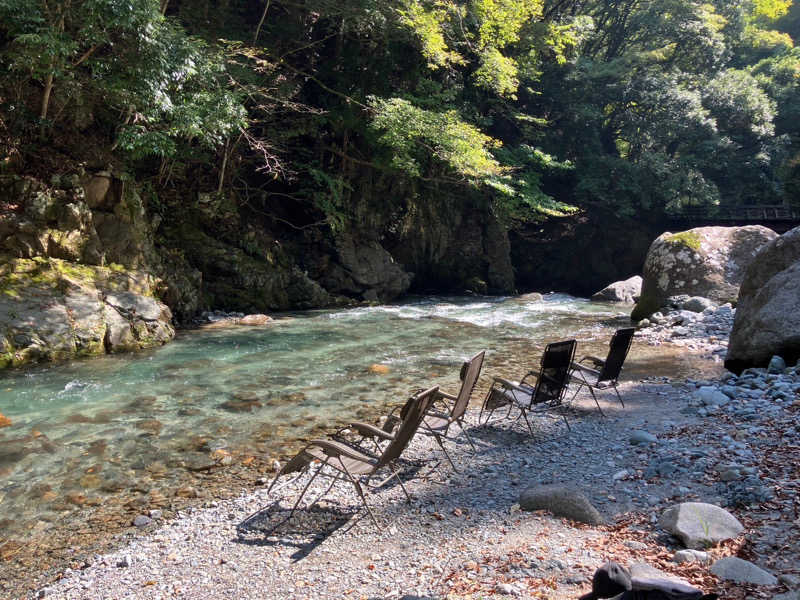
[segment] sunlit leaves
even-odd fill
[[[756,18],[761,18],[769,20],[774,20],[779,18],[787,13],[792,3],[792,0],[753,0],[753,16]]]
[[[386,99],[372,98],[370,103],[375,112],[371,125],[379,134],[379,141],[393,151],[392,166],[413,176],[424,176],[429,156],[448,166],[451,171],[463,178],[474,181],[502,174],[505,170],[492,155],[490,149],[499,145],[499,142],[484,134],[478,129],[462,120],[456,111],[436,112],[421,109],[402,99],[396,98]]]
[[[445,38],[444,28],[450,17],[450,12],[459,8],[449,6],[447,2],[431,2],[426,6],[417,0],[405,0],[399,10],[403,23],[413,31],[420,41],[422,52],[431,68],[436,68],[453,64],[464,64],[464,59],[459,53],[450,49]]]
[[[721,128],[735,136],[743,136],[747,139],[768,137],[774,133],[773,119],[775,114],[775,104],[759,86],[756,80],[747,72],[731,69],[723,72],[710,81],[704,92],[704,103],[716,118]]]

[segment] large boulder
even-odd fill
[[[719,304],[736,301],[745,271],[759,249],[778,235],[764,226],[746,226],[742,227],[701,227],[678,233],[667,232],[658,237],[651,245],[645,261],[641,296],[630,317],[635,321],[646,318],[663,307],[669,297],[678,295],[699,296],[709,299]]]
[[[717,506],[711,504],[695,502],[688,502],[669,507],[662,515],[659,523],[661,527],[681,540],[688,549],[703,549],[739,535],[744,529],[741,523],[729,512]]]
[[[766,367],[774,354],[783,357],[787,363],[794,364],[800,356],[800,226],[767,243],[758,253],[746,271],[740,290],[739,300],[725,364],[728,369],[737,373],[748,367]]]
[[[622,281],[618,281],[613,283],[592,295],[591,299],[595,301],[605,301],[631,303],[635,303],[640,297],[643,280],[642,277],[637,275]]]
[[[170,309],[154,297],[158,281],[146,273],[105,267],[82,265],[57,259],[24,259],[3,257],[0,268],[0,367],[15,366],[37,361],[50,361],[153,347],[170,341],[174,335]]]

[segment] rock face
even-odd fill
[[[679,538],[689,549],[703,549],[725,540],[733,538],[743,531],[743,527],[735,517],[723,509],[714,505],[704,503],[688,502],[671,507],[663,513],[659,523],[662,528]]]
[[[743,583],[762,585],[775,585],[779,582],[776,577],[753,564],[737,557],[728,556],[715,562],[710,569],[712,573],[723,579]]]
[[[9,259],[0,266],[0,367],[15,366],[35,361],[67,359],[73,357],[134,350],[160,345],[172,339],[174,332],[171,322],[172,314],[168,307],[153,297],[157,281],[151,276],[142,272],[76,264],[57,259]]]
[[[585,215],[553,219],[537,224],[516,228],[510,233],[512,262],[516,273],[516,282],[519,289],[542,290],[559,290],[586,297],[594,293],[610,282],[620,280],[632,273],[641,273],[645,256],[648,248],[655,236],[663,230],[658,225],[623,219],[614,214],[593,211],[591,216]]]
[[[698,296],[709,299],[716,303],[735,302],[746,270],[759,248],[777,237],[776,232],[761,226],[739,227],[701,227],[678,233],[665,232],[650,245],[644,267],[644,277],[641,296],[630,317],[636,321],[646,318],[663,307],[669,297],[679,295]]]
[[[726,368],[737,373],[748,367],[763,367],[768,365],[773,354],[781,356],[790,364],[794,364],[800,356],[800,226],[786,233],[762,247],[746,271],[741,287],[736,315],[725,362]]]
[[[337,241],[337,249],[340,263],[332,265],[321,281],[325,288],[335,293],[360,296],[366,301],[390,300],[405,293],[411,284],[412,275],[406,272],[377,241],[358,243],[349,235]]]
[[[546,510],[557,516],[565,517],[572,520],[590,524],[599,524],[603,522],[602,517],[595,507],[580,492],[567,487],[556,485],[541,485],[531,487],[525,490],[520,494],[519,503],[522,510]]]
[[[597,301],[609,301],[616,302],[635,303],[640,297],[643,280],[642,277],[637,275],[623,281],[613,283],[592,295],[591,299]]]

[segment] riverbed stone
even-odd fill
[[[778,579],[773,575],[750,562],[737,557],[729,556],[716,561],[711,568],[711,572],[722,579],[742,583],[761,585],[777,585]]]
[[[540,510],[546,510],[557,516],[565,517],[575,521],[591,524],[602,524],[603,519],[599,512],[583,494],[576,490],[567,486],[559,485],[534,485],[522,491],[519,498],[520,509],[529,511]]]
[[[642,430],[635,430],[630,434],[629,438],[629,442],[633,445],[637,445],[654,443],[658,441],[656,436],[646,431]]]
[[[695,562],[703,564],[707,564],[711,561],[711,557],[709,553],[692,549],[684,549],[676,552],[673,556],[672,560],[678,564]]]
[[[786,368],[786,363],[784,359],[780,356],[775,355],[771,358],[767,369],[768,373],[775,374],[779,374],[783,372]]]
[[[706,310],[716,308],[717,305],[710,299],[699,296],[692,296],[681,305],[681,309],[684,310],[696,313],[702,313]]]
[[[688,502],[669,507],[662,515],[659,523],[661,527],[681,540],[688,549],[703,549],[739,535],[745,527],[729,512],[715,505],[697,502]]]
[[[643,281],[641,276],[636,275],[626,280],[614,282],[591,296],[591,299],[595,301],[605,301],[631,303],[635,303],[639,298]]]

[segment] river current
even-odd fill
[[[489,374],[518,375],[536,365],[545,343],[574,337],[579,340],[578,352],[604,355],[613,329],[627,325],[629,307],[592,302],[559,294],[549,294],[539,301],[516,297],[425,297],[390,305],[283,315],[267,326],[182,331],[172,343],[150,352],[37,367],[0,374],[0,410],[13,424],[0,430],[0,541],[26,542],[109,505],[135,512],[137,498],[168,499],[187,486],[200,486],[208,473],[266,463],[285,454],[303,440],[319,436],[352,418],[373,418],[390,405],[401,403],[416,388],[437,384],[454,393],[458,387],[458,371],[463,360],[479,350],[488,349],[481,387],[486,388]],[[676,359],[635,341],[626,371],[628,378],[657,374],[676,375]]]

